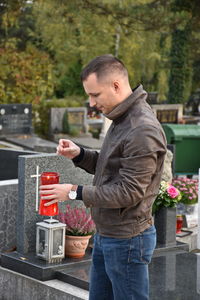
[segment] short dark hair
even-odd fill
[[[82,82],[87,79],[90,74],[95,73],[98,79],[100,79],[106,76],[107,74],[111,74],[116,71],[124,75],[124,76],[128,76],[128,74],[127,70],[122,61],[110,54],[104,54],[106,55],[102,55],[95,58],[91,61],[89,63],[82,71],[80,77],[81,75],[81,80]]]

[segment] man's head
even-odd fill
[[[132,93],[129,83],[128,74],[127,70],[122,62],[118,59],[111,55],[107,54],[107,55],[98,56],[89,63],[83,70],[81,74],[81,78],[85,91],[89,96],[90,106],[93,107],[94,106],[101,111],[106,114],[110,113],[109,112]]]

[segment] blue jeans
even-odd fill
[[[121,239],[105,237],[98,234],[95,235],[94,240],[93,256],[90,277],[90,287],[89,300],[149,300],[149,284],[148,265],[150,262],[156,243],[156,231],[154,226],[152,226],[137,236],[129,239]]]

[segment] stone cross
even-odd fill
[[[36,169],[36,174],[32,175],[31,174],[31,178],[36,178],[36,205],[35,210],[38,211],[38,207],[39,195],[39,190],[38,192],[39,186],[39,179],[41,175],[40,173],[39,175],[39,167],[37,164]]]

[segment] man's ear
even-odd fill
[[[119,93],[120,89],[120,85],[119,80],[118,82],[117,80],[113,82],[113,87],[116,93]]]

